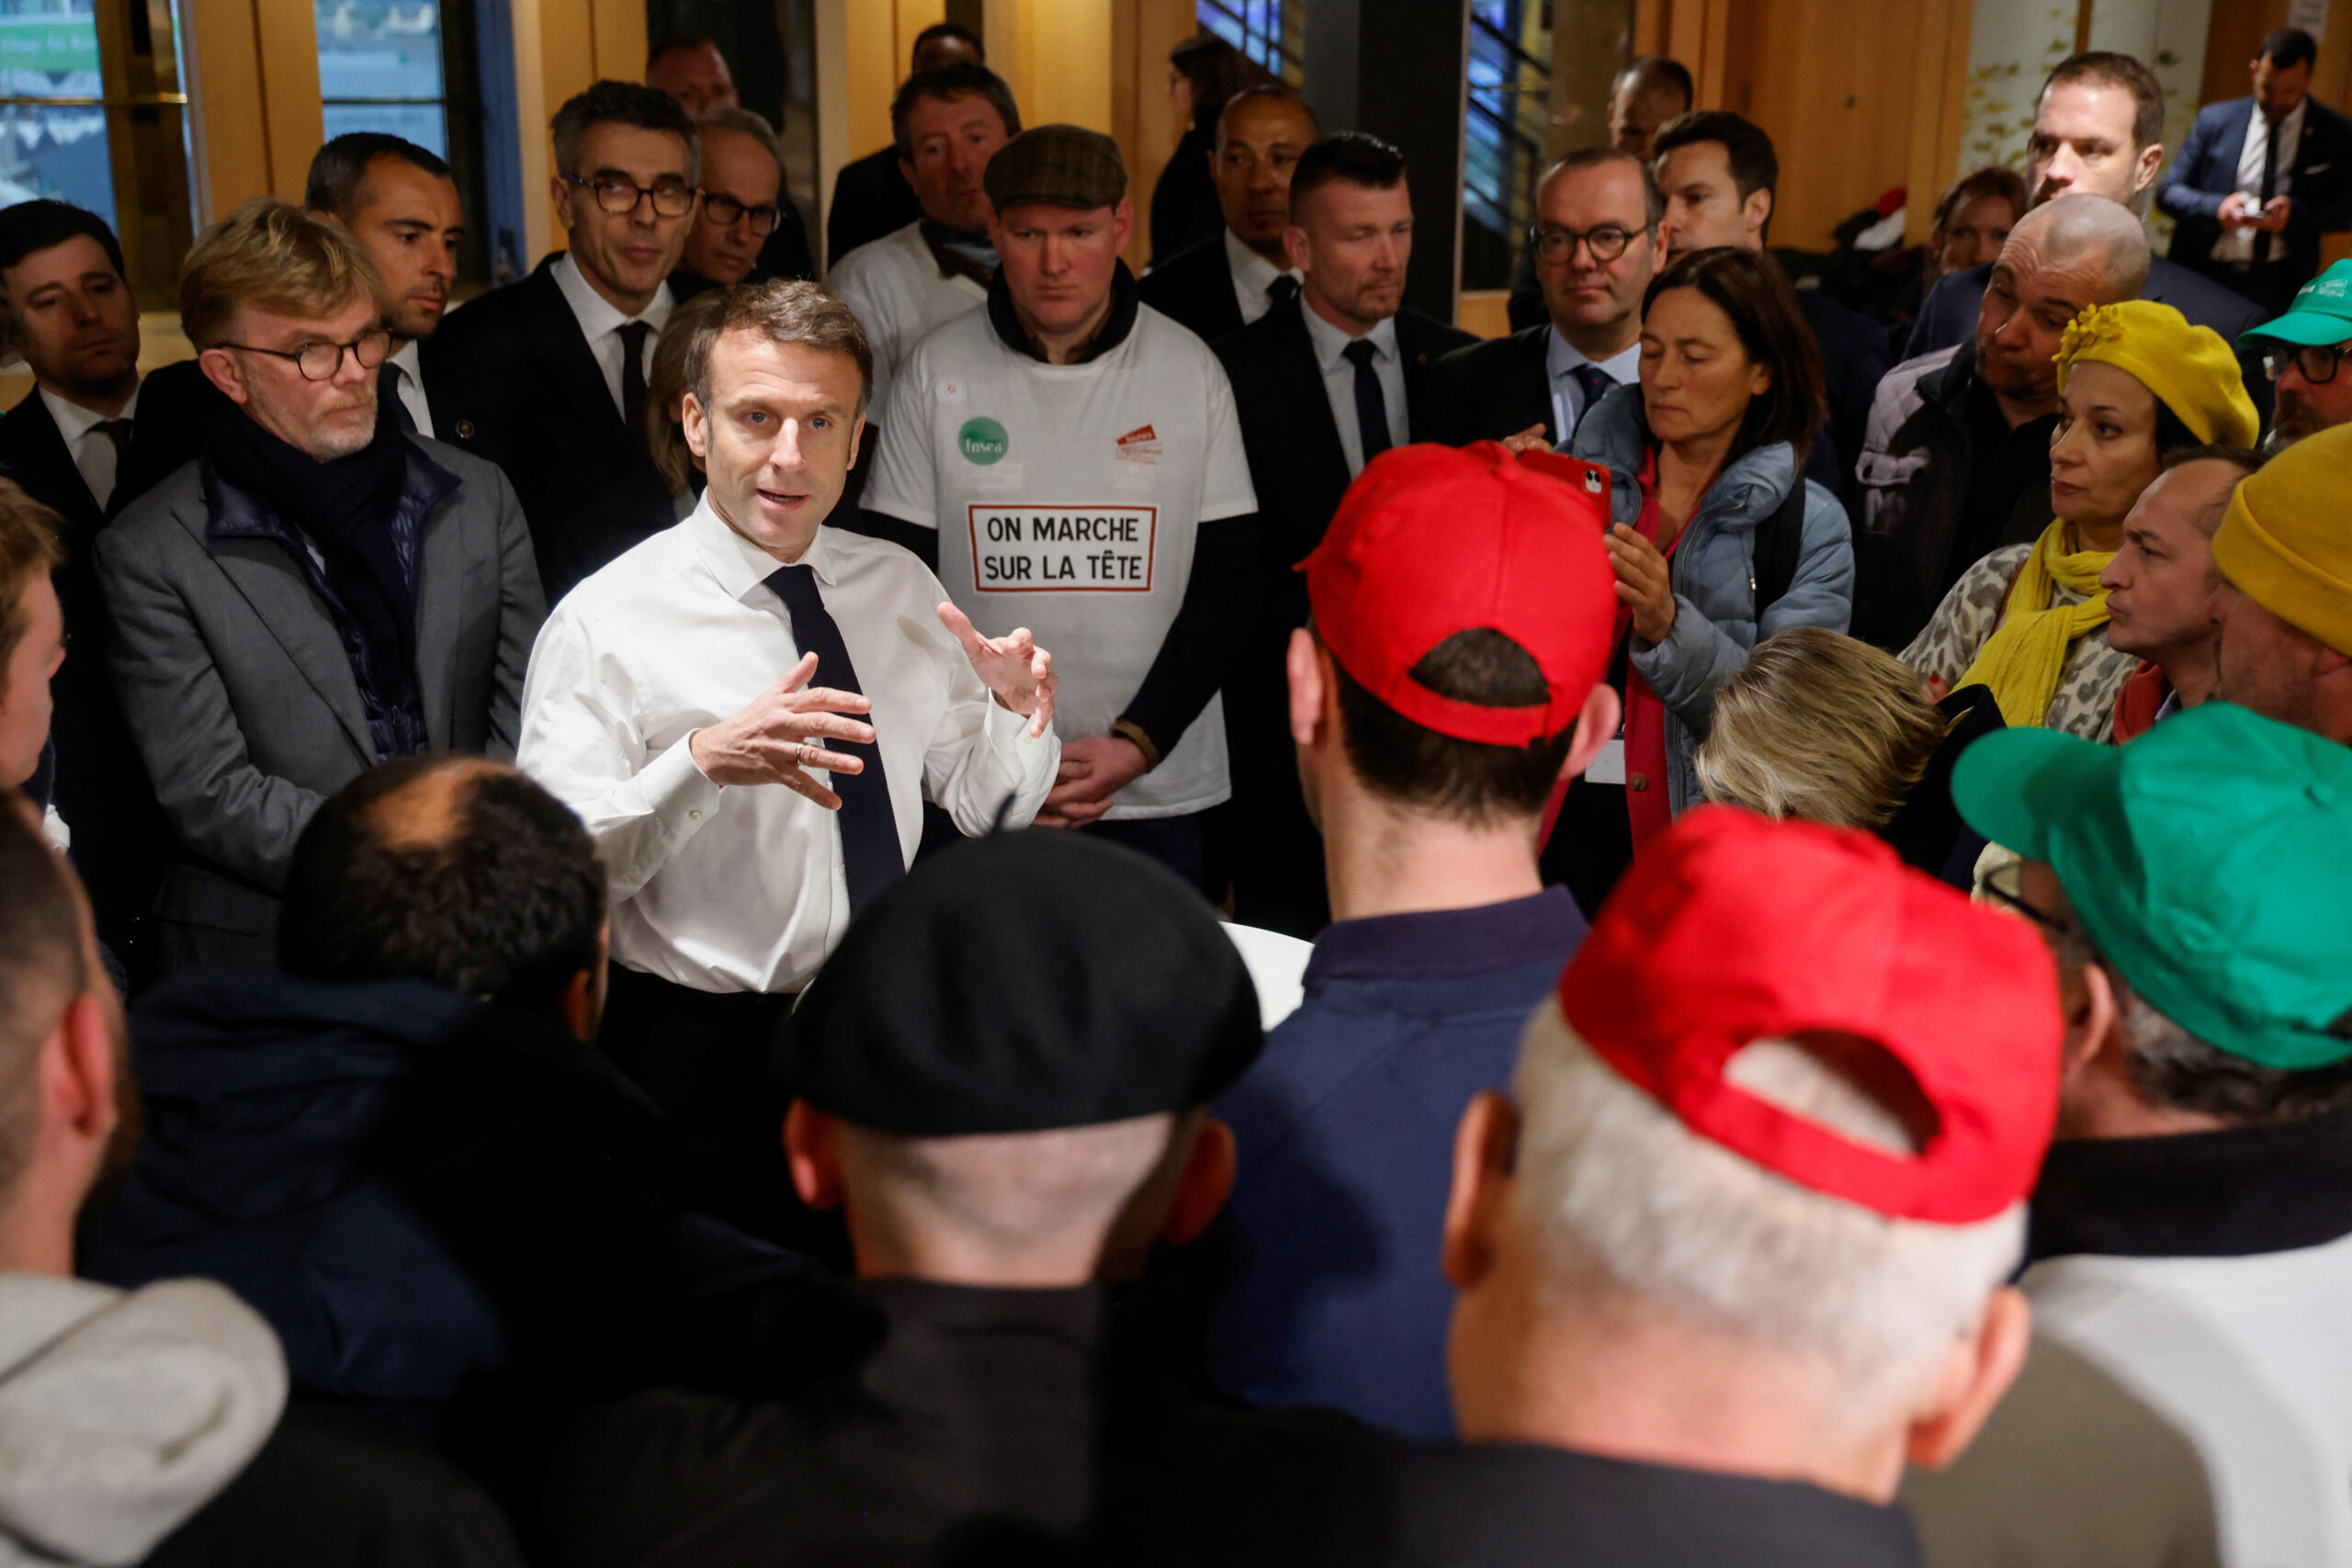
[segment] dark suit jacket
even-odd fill
[[[1548,320],[1504,337],[1477,342],[1446,354],[1431,367],[1430,393],[1426,400],[1426,429],[1416,424],[1415,436],[1453,446],[1505,437],[1541,423],[1555,446],[1565,446],[1568,434],[1557,431],[1547,363],[1551,327]]]
[[[423,348],[425,378],[437,437],[503,468],[523,508],[548,603],[632,545],[674,522],[663,486],[636,432],[628,431],[594,358],[552,273],[550,257],[523,281],[492,291],[452,313]]]
[[[1818,471],[1819,445],[1806,473],[1847,501],[1856,492],[1855,474],[1878,384],[1893,364],[1883,325],[1815,289],[1798,289],[1796,297],[1822,355],[1828,410],[1827,434],[1833,446],[1837,467],[1834,479],[1823,479]]]
[[[220,400],[193,360],[160,368],[143,378],[134,418],[131,449],[107,507],[101,509],[88,489],[45,401],[35,390],[0,421],[0,470],[61,517],[66,559],[54,577],[74,650],[51,683],[56,767],[52,801],[74,833],[74,859],[90,893],[102,940],[142,975],[142,929],[170,851],[171,838],[107,675],[104,653],[109,626],[90,547],[107,521],[202,448],[209,404]]]
[[[1188,247],[1154,265],[1137,283],[1138,299],[1210,343],[1245,327],[1222,232],[1216,236]]]
[[[2267,424],[2271,409],[2272,388],[2261,367],[2259,349],[2242,343],[2243,335],[2267,319],[2266,312],[2247,299],[2166,257],[2154,257],[2142,299],[2173,306],[2190,324],[2206,326],[2223,338],[2237,355],[2245,388]],[[1972,339],[1992,266],[1988,265],[1946,276],[1928,289],[1902,356],[1907,360]]]
[[[898,149],[892,144],[845,164],[839,170],[826,220],[827,266],[837,264],[850,250],[903,228],[922,216],[921,203],[900,170]]]
[[[2177,221],[2170,250],[2174,260],[2226,284],[2245,275],[2209,260],[2211,247],[2222,232],[2216,218],[2222,200],[2236,188],[2238,166],[2256,108],[2250,96],[2202,107],[2187,139],[2157,186],[2157,204]],[[2301,142],[2280,167],[2290,170],[2290,220],[2282,237],[2291,289],[2317,274],[2322,233],[2352,228],[2352,119],[2307,97]]]

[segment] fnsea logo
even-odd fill
[[[970,462],[982,466],[992,465],[1005,457],[1009,448],[1009,436],[1003,426],[995,420],[982,416],[967,420],[958,433],[958,445],[963,456]]]

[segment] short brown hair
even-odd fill
[[[1404,716],[1372,695],[1333,659],[1332,666],[1349,767],[1372,792],[1403,805],[1480,827],[1542,813],[1574,738],[1574,725],[1555,735],[1521,747],[1476,742],[1441,734]],[[1430,650],[1411,671],[1413,681],[1443,697],[1493,708],[1526,707],[1546,703],[1550,693],[1541,667],[1524,647],[1498,631],[1480,628],[1456,633]]]
[[[578,176],[585,137],[595,125],[610,123],[677,136],[684,141],[688,153],[687,179],[690,184],[699,178],[699,136],[695,121],[666,93],[638,84],[605,78],[563,103],[548,122],[559,175]]]
[[[949,104],[968,95],[982,97],[997,114],[1008,140],[1023,130],[1019,111],[1009,85],[988,67],[976,62],[960,62],[914,72],[898,89],[890,107],[894,143],[900,157],[911,163],[913,154],[910,124],[912,108],[927,98]]]
[[[674,498],[689,492],[697,463],[670,407],[687,390],[687,358],[702,323],[717,315],[727,293],[722,289],[708,289],[677,306],[655,343],[642,416],[647,446],[654,465]]]
[[[247,305],[293,318],[320,318],[332,315],[357,299],[379,301],[384,287],[379,272],[361,242],[339,223],[274,197],[257,197],[248,201],[200,234],[184,263],[180,281],[180,309],[184,331],[199,352],[220,344],[231,335],[239,310]]]
[[[865,411],[872,386],[873,355],[865,334],[854,313],[822,286],[807,281],[776,279],[756,284],[741,284],[726,290],[718,307],[696,323],[685,355],[685,388],[707,408],[709,402],[709,362],[713,348],[721,336],[739,330],[755,331],[777,344],[797,344],[852,358],[861,373],[857,413]]]
[[[1946,232],[1954,218],[1969,204],[1986,198],[1996,198],[2009,204],[2013,218],[2021,217],[2029,209],[2029,194],[2022,177],[2016,171],[2001,165],[1989,165],[1960,178],[1945,190],[1933,212],[1932,231],[1939,237]]]
[[[0,477],[0,668],[6,668],[29,626],[26,600],[33,581],[54,570],[63,560],[61,521],[52,511],[29,497],[13,481]]]
[[[1892,656],[1864,642],[1818,627],[1797,627],[1764,638],[1716,697],[1710,732],[1693,758],[1699,783],[1709,800],[1741,805],[1766,816],[1873,830],[1893,819],[1924,776],[1945,735],[1946,720],[1923,698],[1917,675]]]
[[[1728,246],[1690,252],[1668,265],[1651,283],[1643,301],[1645,321],[1660,294],[1678,288],[1695,288],[1726,314],[1748,358],[1770,371],[1770,386],[1751,400],[1729,457],[1732,460],[1759,446],[1784,441],[1794,448],[1798,468],[1803,468],[1824,418],[1826,380],[1819,350],[1784,272],[1770,255]]]
[[[2053,87],[2080,83],[2115,86],[2130,91],[2134,100],[2133,146],[2135,152],[2163,141],[2165,108],[2163,85],[2151,68],[2134,57],[2115,51],[2089,51],[2070,57],[2051,71],[2035,100],[2037,118],[2041,103]]]

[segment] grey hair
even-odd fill
[[[1898,1418],[1944,1351],[1968,1331],[2023,1253],[2023,1203],[1977,1224],[1950,1225],[1899,1220],[1803,1188],[1701,1136],[1593,1054],[1548,999],[1528,1025],[1512,1088],[1523,1113],[1513,1190],[1521,1222],[1539,1238],[1556,1299],[1566,1305],[1600,1289],[1819,1368],[1832,1380],[1822,1391],[1825,1410],[1855,1431]],[[1901,1121],[1811,1052],[1790,1042],[1758,1041],[1734,1058],[1730,1077],[1747,1091],[1860,1143],[1908,1150],[1913,1141]]]
[[[586,133],[597,124],[612,123],[677,136],[684,142],[688,155],[685,179],[690,186],[699,179],[699,138],[695,123],[667,94],[639,84],[606,79],[598,81],[560,106],[549,124],[558,175],[578,178]]]
[[[759,144],[781,171],[784,161],[776,133],[767,119],[754,111],[730,105],[707,111],[695,121],[698,131],[725,130],[747,136]]]
[[[2048,231],[2041,243],[2052,257],[2071,256],[2094,248],[2102,251],[2109,303],[2142,298],[2153,261],[2144,226],[2129,208],[2103,197],[2079,193],[2056,197],[2022,216],[2011,231],[2011,243],[2022,233],[2030,236]]]

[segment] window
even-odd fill
[[[440,0],[315,0],[324,134],[328,139],[358,130],[391,133],[447,158],[451,141],[445,107],[442,18]]]
[[[1303,83],[1304,0],[1197,0],[1195,14],[1197,25],[1231,44],[1247,58],[1273,76],[1297,88]]]

